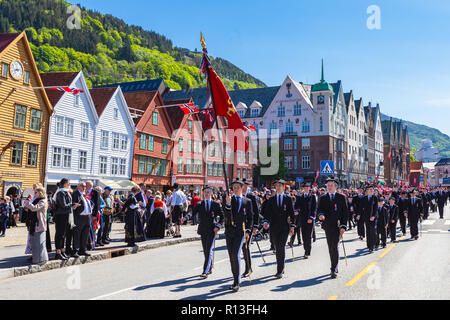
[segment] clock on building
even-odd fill
[[[12,62],[10,70],[11,75],[14,79],[18,80],[22,79],[23,73],[23,67],[20,61],[16,61]]]
[[[324,104],[324,100],[325,100],[323,95],[319,95],[321,96],[318,96],[318,104]]]

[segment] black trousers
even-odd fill
[[[69,215],[67,214],[57,214],[59,215],[55,215],[54,219],[55,225],[55,246],[57,250],[64,249],[65,239],[67,234],[68,226]]]
[[[231,269],[233,276],[234,282],[232,284],[237,285],[241,283],[241,255],[242,247],[245,242],[245,238],[243,232],[241,233],[236,232],[227,234],[226,235],[226,243],[229,256],[230,260]]]
[[[371,250],[373,250],[376,243],[377,233],[377,221],[370,221],[370,220],[365,222],[366,234],[367,247]]]
[[[314,224],[312,223],[310,224],[305,221],[306,222],[302,222],[301,228],[301,232],[303,241],[303,246],[305,250],[305,255],[311,255],[312,243],[312,236],[313,228]]]
[[[407,219],[404,215],[404,213],[400,213],[399,211],[399,218],[401,229],[403,234],[406,234],[406,221]]]
[[[203,274],[207,274],[212,270],[214,262],[213,256],[213,252],[215,239],[215,234],[216,233],[212,232],[211,233],[201,234],[201,240],[203,249],[204,257]]]
[[[444,216],[444,205],[440,206],[442,205],[438,205],[440,218],[443,218]]]
[[[291,236],[290,241],[293,244],[295,240],[295,237],[297,237],[298,242],[299,246],[302,242],[301,239],[301,227],[299,226],[295,228],[294,229],[294,234]]]
[[[410,228],[411,237],[414,237],[419,235],[418,225],[419,221],[419,217],[414,215],[408,215],[408,221]]]
[[[47,219],[47,223],[46,238],[46,246],[47,252],[51,252],[52,251],[52,247],[50,233],[49,223],[49,219]]]
[[[397,221],[395,221],[395,223],[390,222],[389,225],[389,232],[391,240],[394,241],[396,240],[396,233]]]
[[[65,246],[66,250],[65,250],[68,254],[72,252],[73,250],[73,232],[74,230],[70,228],[70,224],[68,224],[67,229],[65,241]]]
[[[428,204],[423,206],[424,212],[424,219],[427,219],[429,215],[429,206]]]
[[[360,215],[360,220],[356,220],[357,225],[357,229],[358,235],[359,237],[363,237],[364,239],[365,235],[365,223],[361,217]]]
[[[330,258],[331,262],[331,266],[330,270],[333,272],[337,272],[337,268],[339,259],[339,252],[338,248],[339,244],[340,231],[338,227],[334,228],[326,228],[325,231],[327,242]]]
[[[83,216],[79,215],[81,216],[76,216],[74,217],[76,226],[74,229],[73,242],[73,248],[75,252],[80,253],[85,253],[89,236],[90,228],[91,215],[85,215]]]
[[[273,242],[276,252],[277,269],[277,273],[281,273],[284,271],[285,261],[285,253],[287,240],[289,235],[289,231],[274,231],[272,232],[271,233],[271,239],[273,239]]]
[[[245,272],[252,270],[251,265],[251,257],[250,246],[253,235],[250,235],[249,239],[245,244],[244,242],[243,249],[242,247],[244,257],[245,265]]]
[[[380,245],[380,241],[382,245],[386,245],[387,235],[387,230],[384,223],[378,223],[377,228],[377,237],[376,244],[377,246]]]
[[[112,215],[105,215],[104,213],[103,217],[103,221],[104,225],[103,228],[103,233],[101,238],[103,242],[109,238],[110,230],[111,232],[112,222]]]

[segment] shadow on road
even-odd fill
[[[319,284],[326,280],[331,280],[329,273],[328,275],[324,275],[310,279],[302,280],[297,281],[289,284],[281,285],[274,289],[270,290],[276,292],[285,291],[295,288],[300,288],[318,285]]]

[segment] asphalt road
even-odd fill
[[[244,278],[240,292],[234,294],[227,289],[232,282],[230,265],[224,239],[216,241],[215,267],[211,276],[205,280],[200,279],[203,256],[200,242],[196,242],[150,250],[137,254],[84,265],[61,269],[0,281],[0,299],[66,299],[129,300],[151,299],[156,300],[174,300],[219,299],[242,300],[251,299],[260,300],[271,299],[275,300],[346,299],[366,300],[371,299],[411,299],[415,300],[434,299],[450,300],[450,206],[446,206],[445,220],[440,220],[435,212],[423,226],[423,236],[417,241],[409,240],[409,234],[399,242],[369,254],[364,242],[359,240],[354,230],[345,233],[345,243],[348,259],[347,266],[341,252],[338,279],[329,278],[330,263],[324,233],[320,228],[316,228],[318,239],[313,245],[312,256],[307,260],[302,259],[304,251],[301,246],[294,246],[295,261],[292,261],[291,249],[287,248],[286,255],[287,259],[285,278],[278,280],[274,276],[276,269],[275,257],[269,249],[269,241],[261,242],[267,263],[261,260],[256,244],[252,245],[253,272],[251,280]]]

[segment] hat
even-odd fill
[[[235,184],[240,184],[242,186],[245,184],[240,180],[237,179],[235,180],[231,183],[231,187],[232,186]]]
[[[326,183],[331,182],[336,182],[334,183],[338,184],[338,180],[331,176],[332,177],[327,178]]]
[[[309,182],[304,182],[302,185],[302,187],[311,187],[311,183]]]
[[[379,197],[378,202],[384,202],[385,200],[385,198],[383,197]]]
[[[277,179],[279,180],[275,180],[273,183],[273,185],[274,185],[278,183],[285,185],[286,183],[287,182],[282,179]]]
[[[244,184],[249,186],[250,184],[245,178],[242,180],[243,184]]]
[[[203,191],[208,189],[210,190],[213,190],[213,187],[209,186],[206,186],[202,189]]]
[[[103,189],[106,190],[112,191],[113,189],[109,186],[107,186]]]
[[[396,198],[392,196],[388,199],[391,200],[396,200]]]

